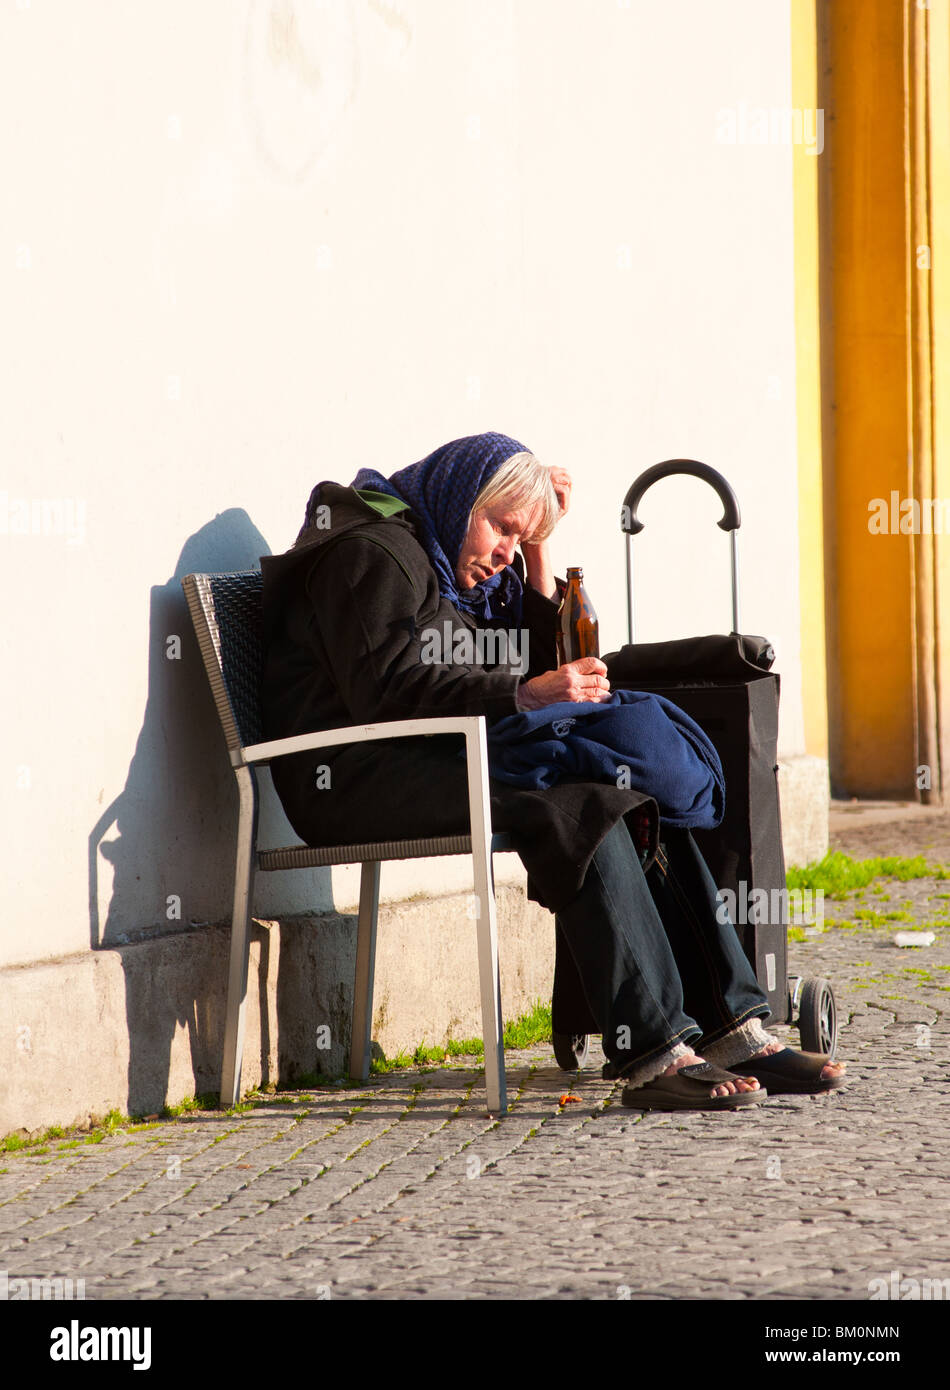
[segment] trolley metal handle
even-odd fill
[[[723,505],[723,516],[716,524],[730,535],[732,595],[732,631],[739,632],[737,531],[741,524],[739,505],[733,489],[724,477],[710,465],[690,459],[671,459],[652,466],[637,477],[625,496],[621,513],[621,527],[626,535],[627,597],[628,611],[628,641],[634,643],[634,613],[632,547],[632,537],[643,529],[644,523],[639,520],[637,510],[644,493],[655,483],[666,476],[681,475],[696,476],[707,483],[715,490]]]

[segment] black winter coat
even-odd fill
[[[414,531],[411,510],[385,519],[352,489],[324,482],[318,500],[328,508],[329,528],[310,527],[284,555],[262,557],[265,650],[264,707],[266,739],[371,722],[438,716],[484,714],[490,722],[517,712],[516,694],[521,676],[509,666],[433,664],[422,659],[426,631],[467,628],[474,634],[477,621],[441,598],[435,572]],[[468,833],[467,777],[460,736],[440,736],[343,746],[284,757],[270,764],[275,787],[294,830],[309,845],[337,845],[387,839]],[[491,779],[491,813],[494,830],[509,833],[529,873],[529,896],[554,912],[579,893],[592,854],[610,827],[637,808],[648,813],[651,843],[657,843],[657,804],[637,791],[600,783],[566,782],[544,791],[519,790]],[[522,627],[528,633],[529,678],[556,667],[556,603],[526,586]]]

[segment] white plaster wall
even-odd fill
[[[789,24],[787,0],[630,0],[202,0],[83,0],[6,0],[0,9],[0,284],[4,330],[0,337],[0,563],[7,597],[2,822],[8,862],[0,964],[47,958],[168,926],[168,895],[180,897],[182,923],[228,916],[235,797],[177,580],[190,570],[240,568],[292,544],[311,484],[372,464],[391,472],[457,435],[497,428],[576,475],[576,505],[554,545],[557,564],[583,563],[607,650],[625,639],[620,501],[637,471],[667,456],[696,456],[723,469],[742,503],[742,628],[774,638],[783,676],[783,752],[803,752],[797,571],[791,149],[717,142],[722,108],[789,106]],[[648,497],[637,555],[643,639],[727,628],[727,547],[712,492],[674,480]],[[263,915],[330,904],[327,875],[263,878],[257,905]],[[390,894],[464,882],[465,863],[447,862],[441,875],[411,865],[385,871]],[[23,502],[55,504],[23,535]],[[352,871],[338,873],[337,905],[354,901]],[[288,834],[273,806],[265,822],[272,842]],[[172,634],[185,636],[181,661],[164,656]]]

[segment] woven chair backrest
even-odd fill
[[[261,690],[263,676],[262,579],[260,571],[240,571],[215,574],[196,574],[187,577],[183,584],[228,747],[232,750],[263,741]]]

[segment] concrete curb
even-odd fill
[[[0,1134],[84,1123],[111,1110],[141,1115],[219,1087],[229,928],[209,927],[0,972],[5,1014],[11,1025],[0,1033]],[[243,1089],[309,1073],[341,1074],[348,1062],[356,926],[354,917],[333,914],[257,924],[251,945]],[[472,893],[380,905],[373,1038],[385,1056],[454,1038],[481,1037]],[[554,952],[552,918],[515,887],[499,887],[497,894],[504,1017],[517,1018],[550,994]]]

